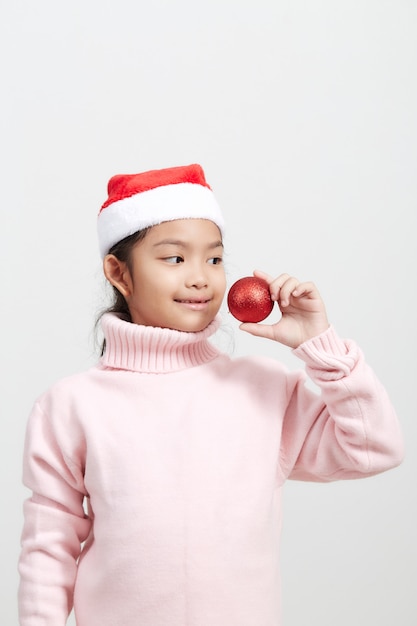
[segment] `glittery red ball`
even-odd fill
[[[230,313],[237,319],[242,322],[259,322],[265,319],[272,311],[274,304],[271,298],[268,283],[263,279],[254,276],[241,278],[233,284],[228,293],[227,301]]]

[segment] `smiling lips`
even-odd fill
[[[197,304],[202,303],[206,303],[210,301],[210,299],[199,300],[193,299],[194,300],[189,299],[179,300],[181,299],[177,299],[174,301],[181,303],[189,303],[193,304],[195,303]]]
[[[189,307],[195,310],[199,310],[203,309],[208,305],[211,300],[212,299],[176,299],[175,302]]]

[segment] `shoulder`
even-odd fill
[[[87,370],[69,375],[62,378],[53,383],[50,387],[43,391],[35,400],[35,404],[41,407],[47,407],[59,402],[62,407],[65,404],[69,405],[79,397],[91,392],[94,386],[99,384],[100,374],[100,367],[94,366]]]

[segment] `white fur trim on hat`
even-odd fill
[[[100,212],[97,225],[100,253],[103,258],[114,244],[142,229],[164,222],[178,219],[195,218],[207,219],[213,221],[223,233],[224,227],[224,220],[219,206],[211,189],[202,185],[190,183],[178,183],[154,188],[117,201],[109,205]]]

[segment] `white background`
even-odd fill
[[[0,6],[1,84],[1,409],[1,571],[0,624],[17,625],[16,591],[22,500],[28,495],[21,485],[21,461],[25,421],[35,398],[58,378],[86,368],[96,360],[93,326],[105,294],[96,242],[95,221],[111,175],[200,161],[227,218],[226,251],[229,283],[257,267],[274,274],[286,272],[317,283],[325,299],[330,319],[342,336],[355,338],[389,391],[401,419],[407,445],[407,458],[400,468],[371,479],[327,485],[287,483],[282,552],[282,570],[285,626],[411,626],[417,623],[416,598],[416,354],[417,42],[417,3],[412,0],[210,0],[101,1],[9,0]],[[249,352],[274,355],[292,367],[300,365],[285,347],[241,334],[225,309],[226,332],[220,335],[227,345],[232,332],[236,354]]]

